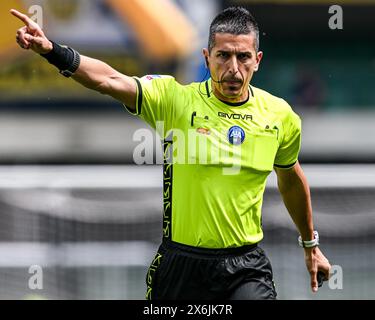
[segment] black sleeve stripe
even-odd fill
[[[282,165],[274,164],[274,167],[286,169],[293,167],[297,162],[296,160],[294,163],[287,165]]]
[[[141,113],[142,104],[143,98],[143,94],[142,87],[140,81],[136,78],[135,77],[133,78],[136,82],[137,86],[137,100],[136,107],[135,111],[129,109],[129,107],[124,104],[123,104],[128,111],[129,112],[133,115],[140,115]]]
[[[137,84],[138,90],[137,105],[137,109],[136,111],[137,115],[141,114],[142,105],[143,101],[143,92],[142,87],[140,81],[136,78],[134,78]]]

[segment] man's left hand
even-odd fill
[[[324,281],[327,281],[329,279],[330,271],[331,266],[328,260],[323,254],[317,246],[312,248],[304,248],[306,265],[311,277],[311,287],[313,292],[318,292],[318,280],[317,278],[318,272],[322,272],[324,275]]]

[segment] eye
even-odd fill
[[[221,58],[226,59],[230,56],[229,55],[227,52],[219,52],[217,56],[217,57]]]
[[[237,55],[237,58],[242,61],[245,61],[251,58],[251,55],[248,53],[241,53]]]

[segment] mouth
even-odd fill
[[[242,83],[243,83],[241,79],[225,79],[221,82],[226,83],[230,86],[235,86],[242,85]]]
[[[242,87],[243,83],[242,81],[238,80],[225,80],[223,82],[230,91],[236,91],[240,89]]]

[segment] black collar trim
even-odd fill
[[[218,99],[222,102],[230,106],[241,106],[245,104],[249,101],[250,95],[248,95],[247,99],[245,101],[237,102],[233,103],[225,101]]]
[[[222,102],[230,106],[240,106],[248,102],[249,101],[250,95],[248,95],[248,97],[245,101],[233,103],[228,102],[218,99]],[[209,99],[211,95],[209,90],[208,79],[205,83],[206,92],[208,97]],[[254,93],[253,90],[249,84],[249,89],[252,97],[254,97]]]

